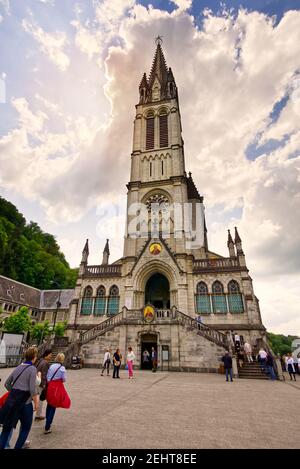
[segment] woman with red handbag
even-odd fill
[[[51,365],[48,371],[47,376],[47,390],[46,397],[47,401],[46,418],[46,422],[44,434],[48,434],[52,432],[51,427],[54,417],[57,408],[70,408],[71,404],[71,401],[65,389],[64,384],[66,380],[66,371],[63,365],[66,356],[62,353],[60,353],[56,356],[55,363]]]
[[[16,427],[18,420],[21,423],[19,435],[14,449],[20,449],[23,447],[31,429],[33,417],[33,412],[36,411],[38,404],[38,394],[36,388],[36,384],[37,372],[34,364],[37,358],[37,348],[31,347],[26,351],[25,358],[25,362],[18,366],[10,375],[6,381],[5,386],[9,393],[2,408],[0,410],[0,422],[3,426],[2,432],[0,438],[0,449],[5,449],[13,429]],[[34,408],[32,404],[33,400]]]

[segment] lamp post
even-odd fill
[[[54,333],[57,317],[58,311],[61,305],[60,298],[61,300],[61,294],[62,292],[61,287],[56,281],[52,281],[51,284],[54,285],[59,288],[59,293],[58,298],[56,302],[56,309],[54,313],[53,331]]]

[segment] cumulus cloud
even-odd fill
[[[183,11],[189,9],[192,5],[192,0],[171,0],[173,4],[174,3],[177,6],[179,10]]]
[[[187,12],[190,1],[174,1],[178,7],[172,13],[136,4],[132,1],[95,1],[95,17],[83,22],[78,14],[72,24],[75,29],[75,44],[89,61],[101,60],[105,65],[105,93],[111,105],[111,116],[103,116],[102,122],[92,117],[72,116],[37,93],[35,107],[21,98],[12,102],[19,116],[19,125],[0,140],[0,161],[7,159],[1,183],[6,186],[16,187],[26,195],[40,200],[50,219],[77,220],[100,200],[105,201],[125,192],[125,185],[129,178],[132,126],[138,94],[138,85],[144,71],[149,72],[154,52],[154,39],[159,33],[164,36],[163,46],[168,65],[172,67],[179,90],[187,170],[191,169],[199,191],[204,194],[207,212],[213,213],[214,219],[209,228],[210,249],[226,254],[226,228],[238,224],[249,266],[261,304],[264,321],[285,332],[292,332],[292,324],[300,333],[300,326],[296,319],[297,287],[300,280],[300,242],[298,231],[300,216],[300,147],[298,73],[300,66],[300,45],[299,40],[300,12],[288,11],[278,24],[262,13],[240,10],[235,16],[228,12],[216,16],[207,10],[201,30],[196,27],[192,17]],[[25,22],[25,29],[50,53],[39,27]],[[249,154],[250,145],[262,146],[275,141],[273,149],[257,156]],[[52,113],[59,117],[62,127],[61,134],[48,129]],[[59,37],[54,50],[64,52],[67,39]],[[21,175],[14,164],[17,159],[23,170]]]
[[[36,24],[30,23],[27,19],[23,19],[22,24],[24,30],[32,36],[36,40],[40,47],[40,49],[49,59],[53,63],[62,71],[64,71],[68,68],[70,64],[70,60],[68,56],[64,50],[67,44],[67,37],[65,33],[61,32],[48,33]]]
[[[91,20],[87,20],[84,24],[78,19],[71,22],[76,31],[75,39],[75,43],[80,50],[84,53],[87,54],[90,60],[98,57],[97,64],[101,67],[103,63],[102,54],[105,53],[110,45],[120,38],[120,29],[125,16],[132,9],[135,4],[135,0],[94,0],[95,14],[94,18]],[[77,7],[76,12],[78,17],[80,16],[81,10]]]
[[[11,14],[10,5],[10,1],[8,0],[0,0],[0,7],[2,7],[4,11],[7,15],[10,15]]]

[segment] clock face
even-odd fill
[[[149,249],[151,254],[153,255],[157,255],[161,253],[162,249],[162,247],[160,243],[153,243],[151,244]]]

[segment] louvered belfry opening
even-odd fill
[[[154,117],[148,117],[146,121],[146,150],[149,150],[154,148]]]
[[[168,146],[168,118],[167,114],[163,114],[159,116],[159,120],[160,136],[160,148],[163,148]]]

